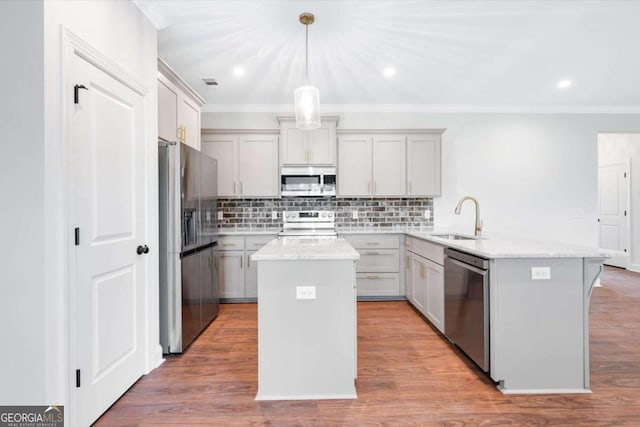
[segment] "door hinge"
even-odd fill
[[[76,386],[78,389],[81,385],[81,373],[80,369],[77,369],[76,372]]]
[[[74,87],[74,104],[79,104],[79,90],[82,89],[88,90],[88,88],[86,86],[82,85],[77,85],[77,83]]]
[[[77,247],[80,243],[80,232],[79,228],[75,228],[74,232],[75,244]]]

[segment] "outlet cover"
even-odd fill
[[[356,210],[352,211],[352,219],[358,219],[358,212],[359,211]]]
[[[316,299],[316,287],[314,286],[297,286],[296,289],[296,299],[300,300],[303,299]]]
[[[275,211],[275,210],[271,212],[271,219],[276,220],[278,219],[278,211]]]
[[[550,267],[532,267],[531,270],[531,280],[550,280]]]
[[[223,211],[218,211],[217,214],[217,219],[219,220],[223,220]]]
[[[425,210],[424,213],[424,218],[429,219],[431,216],[431,211],[429,210]]]

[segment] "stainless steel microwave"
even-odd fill
[[[281,196],[286,197],[306,197],[311,196],[324,197],[336,195],[336,167],[311,167],[301,166],[299,167],[283,167],[281,171]]]

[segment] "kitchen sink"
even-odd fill
[[[449,240],[476,240],[477,238],[478,237],[464,235],[453,233],[449,233],[447,234],[432,234],[431,237],[435,237],[444,239]]]

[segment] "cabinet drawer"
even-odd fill
[[[360,257],[356,264],[356,272],[399,272],[399,249],[389,249],[371,250],[359,249]]]
[[[390,235],[386,234],[376,235],[347,235],[343,236],[355,249],[376,249],[380,248],[389,249],[398,249],[400,246],[400,236],[394,234]]]
[[[438,264],[443,265],[444,263],[444,247],[424,240],[418,239],[413,239],[411,246],[411,251]]]
[[[244,237],[240,236],[220,236],[218,243],[219,250],[244,250]]]
[[[400,293],[399,278],[399,273],[380,273],[376,274],[368,273],[357,273],[356,277],[357,287],[357,296],[398,296]]]
[[[252,251],[257,250],[261,248],[266,244],[275,238],[276,238],[276,235],[260,235],[258,236],[248,236],[246,239],[246,249]]]

